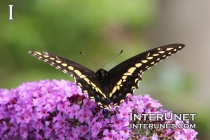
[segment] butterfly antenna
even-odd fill
[[[99,69],[101,67],[96,63],[87,57],[86,57],[81,51],[80,54],[91,62],[98,66]]]
[[[122,49],[119,54],[114,57],[106,62],[102,67],[103,68],[106,64],[114,59],[120,55],[123,51]]]

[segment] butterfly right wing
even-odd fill
[[[75,79],[76,84],[81,88],[82,92],[88,94],[89,98],[95,101],[96,101],[101,107],[103,103],[100,102],[100,99],[105,97],[105,95],[101,89],[100,82],[95,75],[95,72],[73,61],[63,57],[47,52],[43,52],[43,53],[35,51],[29,51],[29,54],[31,54],[39,59],[44,61],[48,63],[57,69],[58,69],[68,74]]]
[[[110,90],[109,98],[113,101],[115,106],[119,105],[122,101],[123,102],[127,95],[132,94],[133,94],[134,90],[138,88],[138,82],[142,80],[141,75],[147,70],[161,61],[183,49],[185,45],[183,44],[170,44],[168,45],[167,45],[155,48],[139,54],[135,56],[124,61],[108,71],[112,76],[110,78],[110,86],[111,92]]]

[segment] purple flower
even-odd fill
[[[105,129],[103,133],[103,135],[106,137],[103,137],[103,140],[111,140],[115,139],[115,134],[117,133],[113,130],[109,131],[108,129]]]
[[[63,80],[59,81],[55,80],[50,81],[48,80],[43,80],[39,82],[24,83],[18,87],[10,90],[4,89],[0,89],[0,136],[2,140],[19,139],[32,139],[30,140],[42,139],[78,140],[79,139],[84,140],[88,139],[95,140],[101,139],[102,140],[122,140],[135,139],[146,140],[153,139],[151,140],[162,139],[180,139],[195,140],[196,138],[197,132],[193,129],[174,128],[158,130],[154,129],[150,130],[142,129],[137,128],[133,129],[128,126],[132,123],[136,124],[140,122],[130,120],[130,113],[142,114],[151,113],[170,113],[166,110],[159,107],[163,106],[157,101],[153,99],[148,95],[142,96],[128,96],[124,102],[122,102],[118,108],[113,108],[109,111],[105,111],[101,108],[93,101],[88,99],[87,95],[82,93],[80,89],[73,83]],[[147,120],[140,123],[173,124],[177,127],[180,123],[185,124],[189,122],[187,122],[172,120],[174,121],[161,120],[163,121],[154,121],[152,122]]]
[[[87,122],[91,120],[92,116],[92,111],[84,108],[85,109],[80,109],[78,113],[79,115],[78,120],[81,122]]]
[[[91,126],[90,130],[91,128],[92,135],[93,137],[97,137],[97,136],[99,133],[102,127],[102,124],[99,122],[94,122],[94,119],[92,125],[89,126]]]

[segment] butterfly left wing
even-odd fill
[[[84,66],[80,65],[80,64],[75,62],[71,60],[54,54],[47,52],[41,52],[33,51],[29,51],[29,54],[31,54],[39,59],[44,61],[44,62],[48,63],[52,66],[68,74],[76,80],[86,77],[88,75],[94,75],[94,73],[93,71],[89,69]]]
[[[95,74],[96,73],[89,69],[84,66],[80,65],[80,64],[68,59],[48,52],[45,52],[29,51],[29,53],[41,60],[42,60],[48,63],[54,67],[68,74],[75,79],[76,84],[81,88],[82,92],[88,94],[89,98],[93,100],[103,107],[104,101],[105,100],[106,96],[103,92],[103,91],[100,84],[99,85],[99,81],[95,76]],[[104,100],[100,100],[103,99],[104,99]]]
[[[110,77],[110,90],[109,96],[110,100],[114,103],[114,107],[120,104],[125,99],[127,95],[132,94],[133,94],[134,89],[138,89],[138,83],[141,79],[142,80],[141,76],[143,73],[145,71],[156,64],[169,56],[174,54],[176,53],[183,48],[184,48],[184,44],[169,44],[169,45],[158,47],[142,53],[135,56],[121,63],[110,70],[109,69]]]

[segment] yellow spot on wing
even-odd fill
[[[149,60],[143,60],[140,62],[145,63],[149,62],[147,61]]]
[[[57,63],[61,63],[61,61],[57,60],[56,61]]]
[[[120,79],[117,84],[117,85],[121,85],[122,81],[122,79]]]
[[[104,105],[104,108],[110,109],[111,108],[109,104],[109,108],[107,105]],[[102,105],[101,106],[102,108]]]
[[[82,74],[79,70],[74,70],[75,73],[79,76]]]
[[[85,78],[86,76],[85,75],[81,75],[80,78]]]
[[[160,54],[153,54],[153,56],[158,56]]]
[[[96,103],[100,106],[102,106],[102,103],[100,102]]]
[[[152,59],[154,58],[152,57],[147,57],[147,59],[151,60]]]
[[[141,63],[136,63],[135,66],[137,67],[139,67],[143,64]]]
[[[49,55],[42,55],[45,57],[49,57]]]
[[[126,76],[122,76],[122,80],[123,78],[124,80],[128,77]]]
[[[70,70],[74,70],[75,69],[71,66],[68,66],[69,71]]]
[[[166,51],[160,51],[157,53],[161,53],[161,54],[165,52]]]
[[[62,63],[62,66],[66,67],[68,65],[66,63]]]
[[[82,87],[81,83],[76,83],[81,87]]]
[[[169,51],[173,49],[174,48],[167,48],[166,51]]]
[[[119,101],[121,102],[119,103],[121,103],[125,100],[123,99]]]
[[[94,101],[95,101],[95,98],[92,96],[89,98]]]
[[[93,86],[94,89],[96,86],[95,84],[91,82],[90,84]]]
[[[136,84],[138,80],[139,82],[139,78],[136,78],[135,81]]]
[[[100,90],[101,89],[97,87],[94,83],[91,82],[89,83],[93,86],[91,87],[97,91],[95,92],[99,92],[105,99],[106,97],[106,95]]]
[[[128,76],[133,74],[127,72],[122,75]]]
[[[136,89],[136,86],[132,86],[131,89],[132,90]]]
[[[116,92],[117,88],[116,86],[115,86],[112,91],[109,95],[109,97],[113,97],[111,96]]]
[[[128,69],[129,74],[130,73],[133,73],[135,71],[136,67],[132,67]]]
[[[129,93],[128,94],[127,92],[126,97],[130,95],[133,95]]]
[[[64,70],[62,71],[65,73],[68,71]]]
[[[55,60],[55,58],[51,57],[50,58],[51,60]]]
[[[90,84],[90,80],[88,78],[84,78],[85,81],[89,84]]]
[[[96,92],[98,92],[99,91],[100,93],[100,89],[97,87],[95,87]]]
[[[43,54],[39,52],[35,52],[35,54],[41,55]]]

